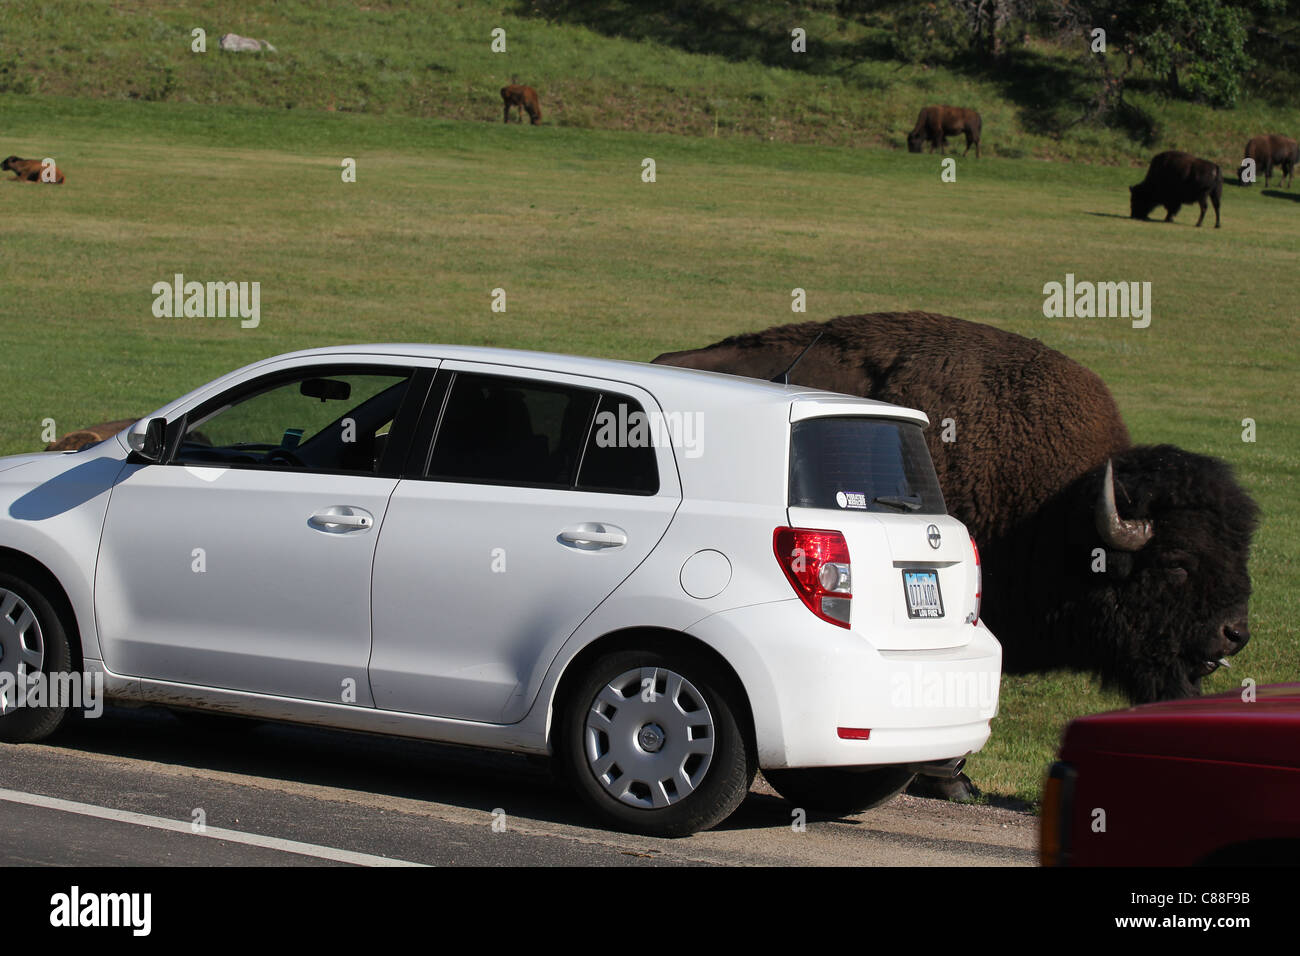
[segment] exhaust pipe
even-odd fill
[[[962,771],[966,762],[966,756],[940,761],[910,764],[909,769],[919,775],[943,778],[950,778],[958,776]]]

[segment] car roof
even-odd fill
[[[373,343],[308,349],[267,358],[266,362],[315,357],[325,358],[365,355],[420,358],[430,360],[466,361],[495,364],[629,382],[646,388],[661,399],[664,388],[674,392],[684,388],[728,389],[732,392],[730,399],[756,403],[767,402],[785,404],[796,400],[810,409],[821,408],[820,414],[850,413],[865,406],[880,416],[902,418],[928,425],[928,416],[918,410],[857,396],[850,396],[802,385],[787,385],[730,374],[634,361],[494,347],[417,343]]]

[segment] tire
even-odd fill
[[[606,654],[591,663],[562,707],[556,743],[559,766],[585,801],[620,829],[652,836],[679,837],[708,829],[724,821],[745,799],[756,772],[756,758],[738,719],[738,692],[717,667],[695,654],[678,651],[626,650]]]
[[[37,588],[10,573],[0,572],[0,673],[4,682],[0,689],[0,742],[23,743],[39,741],[51,735],[69,719],[71,707],[21,706],[16,705],[18,673],[29,686],[37,671],[45,675],[68,674],[71,670],[72,653],[67,634],[52,604]]]
[[[821,768],[764,770],[763,775],[775,790],[791,803],[807,810],[837,815],[853,814],[874,808],[890,800],[907,787],[915,774],[904,767],[885,766],[868,768]]]

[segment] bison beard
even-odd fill
[[[1258,509],[1223,462],[1169,446],[1133,447],[1113,397],[1096,374],[1038,341],[960,319],[924,313],[881,313],[784,326],[727,339],[706,348],[660,355],[655,362],[767,378],[779,374],[820,331],[823,337],[790,374],[792,382],[920,408],[932,418],[926,436],[950,513],[965,523],[980,546],[984,574],[983,617],[1004,646],[1004,668],[1012,674],[1065,667],[1094,673],[1138,702],[1197,694],[1202,678],[1246,643],[1247,558]],[[1107,512],[1107,462],[1113,463],[1114,513]],[[951,418],[956,429],[955,441],[943,442],[943,420]]]

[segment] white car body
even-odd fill
[[[318,349],[271,358],[228,374],[166,405],[132,428],[86,450],[0,458],[0,555],[38,564],[57,582],[75,619],[75,636],[86,671],[102,672],[109,700],[212,710],[536,754],[551,753],[557,690],[575,658],[615,633],[672,632],[708,647],[733,671],[746,698],[758,766],[764,769],[922,764],[959,758],[983,746],[996,710],[1001,647],[977,617],[978,567],[966,529],[950,515],[789,507],[791,423],[831,417],[928,424],[922,412],[842,395],[672,367],[497,349],[425,345],[377,345]],[[618,392],[668,421],[675,415],[701,425],[695,448],[657,446],[658,490],[652,495],[436,480],[401,474],[338,474],[279,468],[133,463],[151,418],[174,422],[225,392],[266,376],[318,367],[425,369],[438,382],[454,372]],[[814,615],[795,592],[773,553],[773,530],[784,526],[842,531],[852,561],[852,624],[843,627]],[[938,576],[946,612],[937,620],[910,619],[899,570],[923,565]],[[866,739],[844,739],[839,728],[868,729]]]

